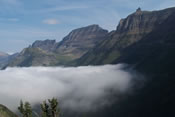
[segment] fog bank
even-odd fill
[[[43,100],[54,97],[58,97],[61,102],[62,107],[66,108],[70,108],[80,110],[87,110],[97,108],[110,102],[106,98],[109,94],[110,91],[116,91],[114,92],[124,93],[131,87],[133,75],[129,72],[124,70],[123,71],[124,65],[121,64],[117,65],[94,66],[78,67],[40,67],[18,68],[7,68],[6,70],[0,71],[0,103],[5,105],[11,109],[15,110],[19,104],[20,99],[31,102],[32,104],[41,103]]]

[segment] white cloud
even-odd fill
[[[20,20],[17,18],[9,18],[6,20],[13,22],[18,22]]]
[[[124,65],[106,65],[104,66],[97,66],[75,67],[70,67],[66,68],[62,67],[41,67],[19,68],[7,68],[6,70],[0,71],[0,103],[5,105],[9,107],[14,110],[15,110],[21,99],[31,102],[32,104],[41,102],[46,99],[54,97],[58,97],[63,108],[69,108],[69,109],[85,111],[85,110],[94,109],[110,103],[108,99],[106,99],[109,94],[113,91],[117,92],[120,94],[124,93],[131,87],[132,81],[133,76],[128,72],[123,70]]]
[[[61,22],[56,19],[46,19],[42,21],[42,23],[51,25],[60,24],[60,23]]]

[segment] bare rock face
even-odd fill
[[[57,48],[57,52],[64,55],[72,56],[74,58],[78,58],[82,56],[84,54],[89,50],[93,48],[94,46],[100,42],[105,39],[105,37],[108,33],[108,31],[103,29],[97,25],[91,25],[89,26],[77,29],[74,30],[67,35],[59,44]]]
[[[123,49],[124,49],[136,43],[142,39],[154,30],[164,22],[175,12],[175,8],[173,8],[157,11],[143,11],[139,8],[132,14],[125,18],[120,20],[119,25],[118,25],[116,30],[109,33],[108,35],[108,39],[103,41],[92,50],[79,59],[78,62],[79,65],[100,64],[107,64],[111,63],[121,56],[123,53],[122,54]]]
[[[151,32],[155,27],[161,24],[164,20],[168,18],[170,14],[172,14],[170,10],[169,12],[163,11],[155,11],[151,12],[147,11],[141,11],[140,7],[136,12],[130,15],[126,18],[121,20],[117,28],[117,32],[120,33],[137,34],[142,34]]]
[[[57,45],[56,40],[50,40],[49,39],[42,41],[38,40],[33,43],[32,46],[34,48],[39,48],[46,51],[53,51],[55,49],[56,45]]]

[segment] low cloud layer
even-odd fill
[[[73,108],[79,110],[87,110],[100,107],[99,106],[107,104],[110,101],[105,98],[109,95],[109,92],[113,91],[117,92],[124,93],[130,88],[133,76],[128,72],[123,69],[124,65],[113,65],[97,66],[75,67],[70,67],[66,68],[62,67],[40,67],[18,68],[7,68],[6,70],[0,71],[0,103],[6,105],[11,109],[15,110],[19,104],[20,99],[26,100],[32,103],[32,104],[41,103],[43,100],[54,97],[58,97],[60,100],[63,108]]]

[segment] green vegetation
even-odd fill
[[[41,105],[42,113],[42,117],[59,117],[60,115],[60,110],[58,106],[58,102],[56,98],[51,98],[53,99],[48,99],[49,104],[45,101],[44,100],[42,104]]]
[[[28,102],[23,103],[23,102],[21,99],[20,106],[19,105],[18,109],[22,115],[24,117],[32,117],[32,109],[30,103]]]
[[[1,105],[0,106],[0,117],[17,117],[17,115],[15,114],[7,108],[5,106]]]
[[[60,113],[59,104],[56,98],[51,98],[53,99],[48,99],[48,101],[43,101],[43,103],[41,104],[41,108],[42,114],[41,112],[41,117],[60,117]],[[33,117],[32,114],[32,109],[30,103],[28,102],[23,103],[23,101],[21,101],[19,106],[18,109],[22,116],[23,117]],[[5,116],[3,117],[7,117],[9,116]]]

